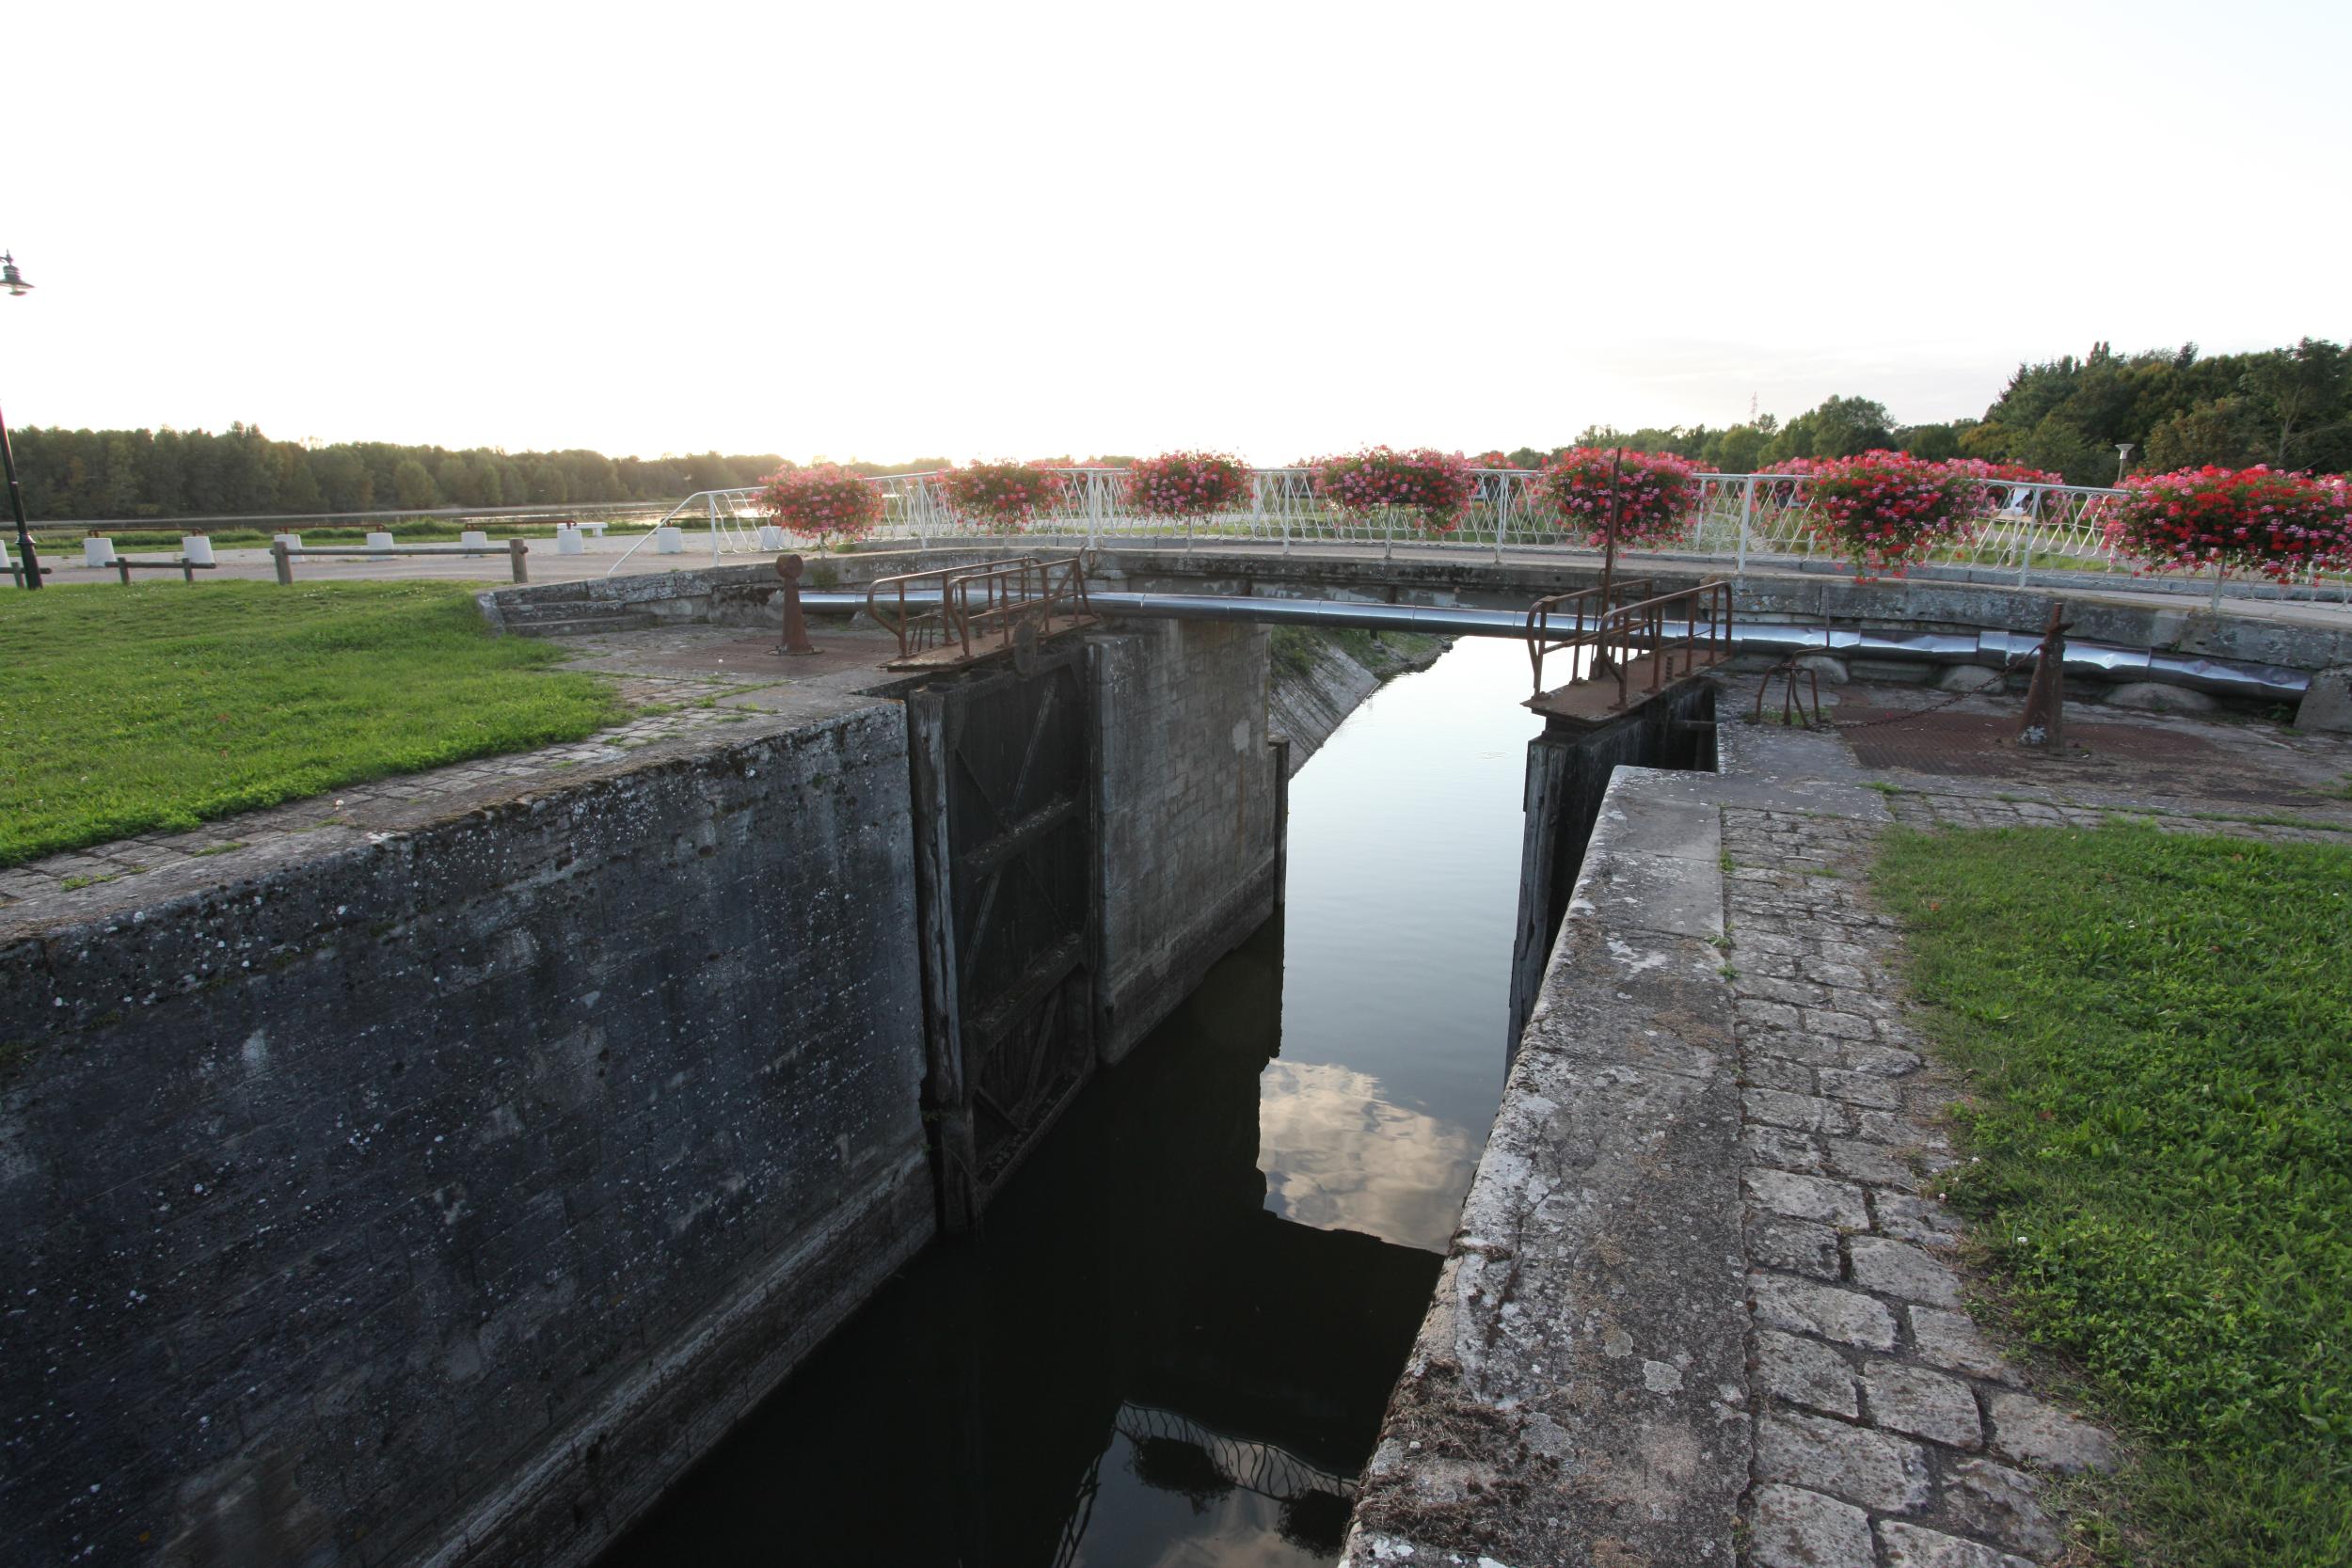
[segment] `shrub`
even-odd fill
[[[797,536],[813,539],[821,546],[835,539],[855,540],[872,531],[884,515],[885,499],[881,490],[860,475],[834,464],[780,469],[765,479],[756,504],[778,526]]]
[[[942,473],[938,481],[954,511],[992,531],[1006,533],[1017,532],[1039,514],[1059,501],[1064,494],[1065,477],[1045,464],[1001,461],[953,467]]]
[[[2343,484],[2259,466],[2234,470],[2209,466],[2158,475],[2128,477],[2107,524],[2108,542],[2158,573],[2218,564],[2224,572],[2246,569],[2282,582],[2308,569],[2352,567],[2352,517]]]
[[[1229,454],[1201,451],[1178,451],[1135,461],[1127,470],[1125,482],[1130,504],[1146,515],[1173,517],[1198,517],[1243,506],[1251,497],[1254,478],[1249,465]]]
[[[1382,446],[1313,461],[1315,492],[1351,516],[1364,517],[1387,510],[1411,513],[1416,526],[1428,532],[1439,534],[1454,532],[1477,487],[1477,478],[1467,459],[1460,452],[1447,453],[1425,448],[1402,451]]]
[[[1898,577],[1939,545],[1965,539],[1981,504],[1981,481],[1949,467],[1883,450],[1814,464],[1807,491],[1806,528],[1854,564],[1858,578],[1881,575]]]
[[[1579,447],[1562,453],[1541,471],[1537,486],[1571,529],[1583,528],[1589,544],[1605,544],[1613,502],[1617,519],[1615,534],[1620,544],[1656,544],[1681,535],[1695,499],[1696,465],[1676,455]]]

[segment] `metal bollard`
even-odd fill
[[[775,651],[785,655],[814,655],[821,651],[809,641],[801,598],[800,579],[804,570],[803,559],[796,554],[787,553],[777,556],[775,571],[783,582],[783,640]]]
[[[513,582],[526,584],[529,580],[525,557],[528,549],[526,541],[518,536],[509,541]]]

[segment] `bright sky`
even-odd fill
[[[2196,341],[2214,353],[2346,334],[2346,121],[2323,68],[2352,56],[2352,7],[2319,3],[1941,4],[1185,4],[259,6],[24,5],[6,24],[0,233],[38,292],[0,303],[0,405],[17,424],[219,427],[241,418],[279,437],[861,457],[1088,455],[1208,445],[1271,464],[1375,441],[1467,449],[1564,443],[1588,422],[1719,424],[1845,392],[1878,397],[1906,422],[1980,413],[2021,359]]]

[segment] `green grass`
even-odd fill
[[[8,673],[0,711],[0,865],[146,832],[192,830],[201,822],[380,777],[579,738],[625,716],[604,680],[543,668],[564,654],[541,642],[489,636],[465,586],[414,581],[281,586],[233,580],[206,583],[62,586],[0,594],[0,667]]]
[[[1980,1092],[1962,1121],[1971,1154],[1953,1196],[1979,1217],[2005,1314],[2016,1330],[2080,1370],[2083,1394],[2142,1456],[2108,1498],[2122,1522],[2101,1547],[2114,1560],[2218,1566],[2352,1563],[2352,848],[2167,834],[2139,824],[2110,824],[2093,832],[2047,829],[1891,835],[1878,867],[1878,886],[1908,926],[1916,993],[1931,1006],[1928,1029]]]

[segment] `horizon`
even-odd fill
[[[1771,14],[1711,7],[1668,41],[1629,17],[1578,19],[1484,7],[1436,25],[1407,9],[1196,10],[1182,29],[1058,6],[983,18],[943,8],[755,21],[688,8],[656,34],[594,15],[552,34],[529,20],[434,6],[396,36],[287,5],[154,15],[133,44],[105,18],[43,12],[15,26],[25,55],[62,67],[28,74],[11,105],[24,144],[64,150],[14,170],[0,233],[37,292],[0,307],[0,407],[21,427],[260,429],[281,440],[645,453],[934,453],[959,460],[1039,451],[1229,451],[1265,466],[1380,440],[1470,451],[1558,444],[1588,426],[1735,425],[1757,410],[1788,419],[1836,393],[1879,400],[1902,425],[1980,417],[2021,364],[2195,343],[2213,356],[2345,336],[2336,269],[2352,220],[2326,200],[2337,136],[2323,94],[2278,90],[2279,39],[2321,58],[2352,45],[2352,17],[2270,0],[2217,39],[2191,6],[1892,15],[1841,3]],[[703,17],[724,16],[738,73],[702,97],[646,86],[707,77]],[[2212,121],[2260,106],[2260,153]],[[552,93],[513,91],[517,68],[561,83]]]

